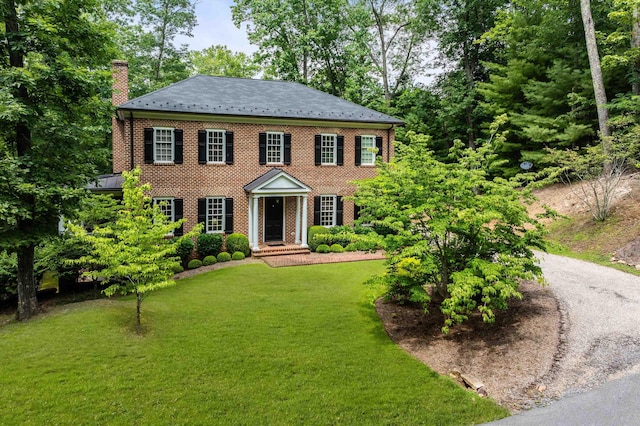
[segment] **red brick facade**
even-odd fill
[[[314,221],[314,195],[336,195],[340,197],[353,195],[355,187],[351,181],[376,176],[375,166],[355,166],[355,145],[356,135],[373,135],[381,137],[383,142],[382,157],[385,162],[394,154],[390,141],[395,137],[393,129],[352,128],[353,123],[340,127],[316,125],[254,124],[237,123],[238,118],[230,117],[224,121],[201,121],[150,118],[133,118],[133,138],[131,138],[131,121],[126,112],[124,120],[114,119],[113,140],[113,168],[114,174],[140,165],[142,172],[142,181],[152,184],[152,197],[175,197],[183,200],[183,215],[187,220],[185,230],[189,229],[198,221],[198,198],[217,197],[233,198],[233,231],[248,235],[249,198],[243,187],[273,168],[278,167],[313,190],[308,195],[307,225],[312,225]],[[145,164],[144,151],[144,128],[163,127],[183,130],[183,164]],[[198,164],[198,130],[217,129],[234,132],[233,164]],[[291,164],[259,165],[259,136],[260,132],[282,132],[291,134]],[[329,133],[344,136],[344,162],[342,166],[315,166],[314,136],[322,133]],[[285,197],[285,242],[293,244],[295,239],[296,197]],[[354,206],[352,201],[344,201],[343,220],[344,224],[352,224],[354,216]],[[263,220],[259,220],[258,233],[260,242],[264,241],[263,232]],[[263,219],[263,202],[259,202],[259,218]],[[198,120],[207,120],[204,116],[193,117]]]

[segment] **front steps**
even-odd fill
[[[310,250],[307,248],[303,248],[299,245],[275,245],[271,246],[261,246],[260,251],[252,252],[252,256],[257,258],[271,256],[278,256],[300,254],[310,254]]]

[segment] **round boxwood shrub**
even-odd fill
[[[197,238],[196,245],[196,249],[199,256],[203,258],[207,256],[217,256],[220,252],[222,248],[223,243],[223,239],[222,235],[218,234],[214,234],[202,233]]]
[[[241,260],[245,259],[245,255],[244,253],[240,251],[237,251],[232,254],[232,260]]]
[[[336,243],[336,244],[331,245],[330,250],[333,253],[340,253],[344,252],[344,248],[339,244]]]
[[[245,257],[250,255],[250,247],[248,238],[244,234],[238,233],[232,233],[226,237],[225,244],[226,242],[226,251],[232,253],[238,252],[242,252]]]
[[[198,259],[192,259],[188,264],[188,269],[196,269],[201,267],[202,265],[202,261]]]
[[[218,262],[226,262],[230,260],[231,260],[231,255],[227,252],[222,252],[218,254],[217,258]]]
[[[345,251],[350,252],[354,252],[358,250],[358,247],[356,243],[350,243],[345,247]]]
[[[172,268],[172,272],[175,274],[177,274],[184,271],[184,267],[182,265],[178,264],[177,264]]]
[[[330,252],[330,248],[328,245],[324,244],[321,244],[317,246],[315,251],[318,253],[328,253]]]
[[[215,256],[209,255],[211,256],[207,256],[203,259],[202,264],[205,266],[212,265],[216,263],[217,263],[217,259]]]
[[[315,249],[321,244],[315,241],[314,240],[314,236],[317,234],[326,234],[330,233],[329,229],[328,229],[323,226],[315,225],[308,228],[308,243],[310,250],[314,251],[318,251]]]

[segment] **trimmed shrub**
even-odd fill
[[[314,226],[309,227],[308,232],[308,244],[311,251],[316,251],[317,246],[322,243],[315,242],[316,235],[323,234],[328,234],[330,233],[329,229],[328,229],[323,226],[314,225]]]
[[[207,256],[217,256],[221,252],[223,243],[223,239],[222,235],[218,234],[213,234],[203,233],[198,236],[196,244],[197,250],[198,255],[203,258]]]
[[[211,256],[207,256],[203,259],[202,264],[205,266],[213,265],[213,264],[217,263],[217,259],[215,256],[209,255]]]
[[[226,262],[230,260],[231,260],[231,255],[227,252],[222,252],[218,254],[217,258],[218,262]]]
[[[330,251],[333,253],[340,253],[344,252],[344,248],[339,244],[333,244],[332,246],[331,244]]]
[[[231,258],[233,259],[231,260],[241,260],[245,259],[245,255],[244,253],[240,251],[237,251],[233,253]]]
[[[330,248],[328,245],[324,244],[319,244],[321,245],[318,245],[315,251],[318,253],[328,253],[330,252]]]
[[[192,259],[188,264],[188,269],[195,269],[200,268],[203,264],[201,263],[203,262],[198,259]]]
[[[175,274],[182,272],[185,270],[183,266],[179,264],[176,265],[176,266],[172,268],[172,270],[174,273]]]
[[[238,233],[232,233],[226,237],[225,243],[226,245],[226,251],[232,253],[238,252],[242,252],[245,257],[250,255],[250,247],[248,238],[244,234]]]
[[[183,266],[186,264],[193,253],[195,245],[193,241],[189,238],[181,238],[176,241],[177,246],[176,249],[176,254],[180,259]]]

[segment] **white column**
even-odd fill
[[[248,236],[250,247],[252,248],[254,247],[253,238],[253,196],[249,195],[248,200]]]
[[[300,244],[301,242],[300,238],[301,238],[300,232],[301,230],[301,203],[300,196],[296,196],[296,205],[295,226],[295,244]]]
[[[259,236],[258,229],[258,215],[259,197],[254,195],[253,200],[253,216],[252,214],[253,224],[252,228],[253,234],[253,251],[259,251],[259,239],[258,234]]]
[[[303,198],[302,219],[302,234],[301,243],[302,241],[301,247],[304,248],[308,248],[307,233],[307,227],[308,205],[308,196],[304,194]]]

